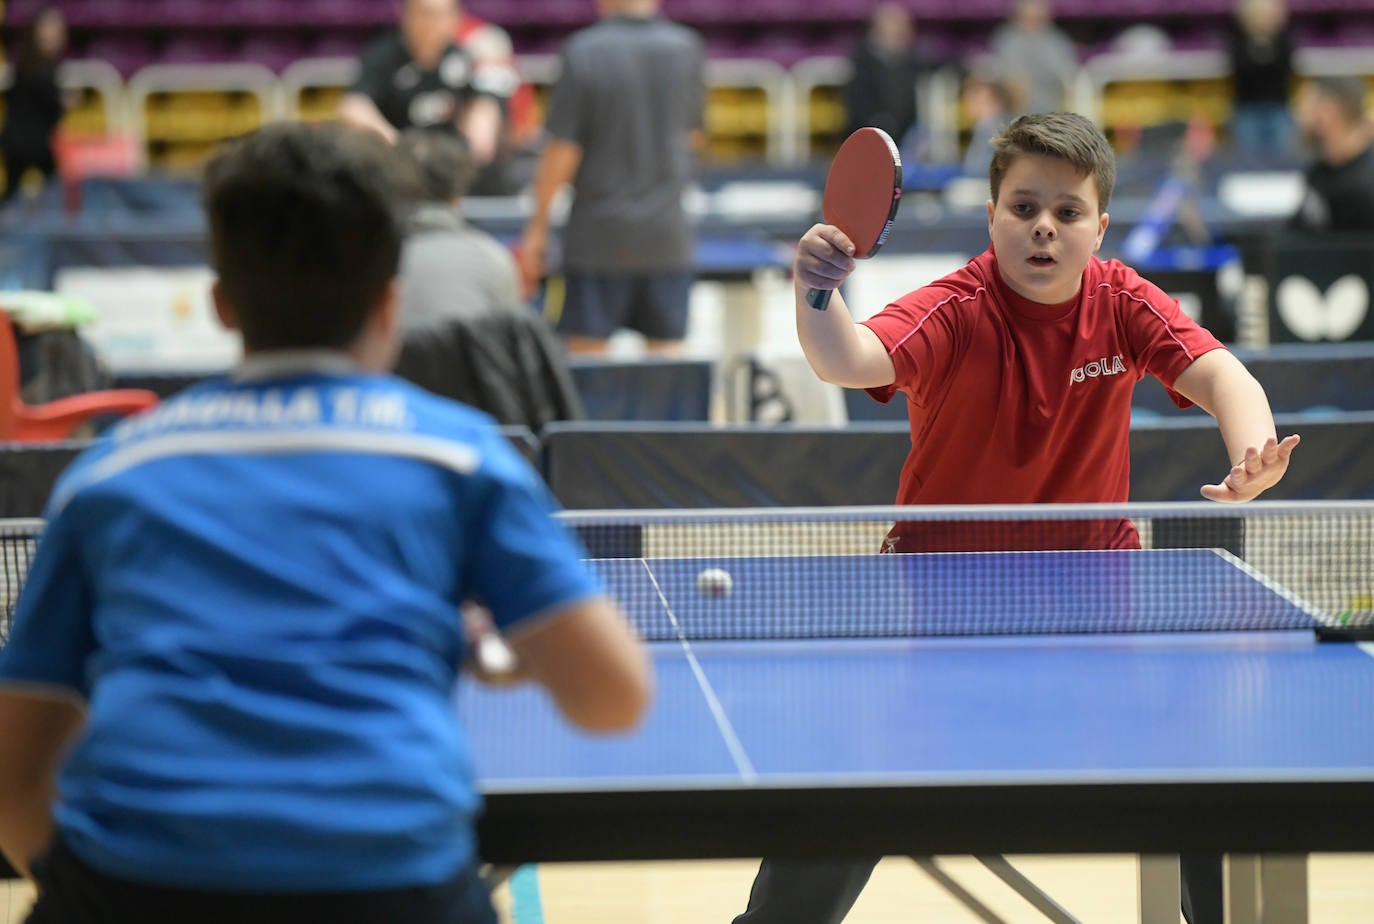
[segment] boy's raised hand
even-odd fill
[[[802,286],[809,289],[830,290],[837,289],[855,268],[854,245],[842,230],[832,225],[816,224],[800,239],[794,264],[794,275]]]
[[[1271,436],[1261,448],[1248,447],[1243,460],[1234,466],[1223,481],[1215,485],[1204,485],[1201,489],[1202,496],[1212,501],[1234,503],[1249,501],[1280,481],[1287,469],[1292,450],[1299,444],[1299,435],[1290,435],[1280,442]]]

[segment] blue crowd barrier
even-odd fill
[[[640,421],[709,421],[713,379],[713,364],[707,360],[651,359],[629,361],[573,360],[568,364],[587,419],[602,421],[631,420]],[[122,373],[115,376],[115,387],[148,389],[166,398],[203,379],[204,373],[168,370]]]
[[[588,419],[602,421],[709,421],[713,379],[713,363],[705,360],[647,358],[633,361],[571,360],[570,371]]]
[[[633,424],[607,426],[584,423],[551,425],[544,433],[545,475],[555,495],[566,507],[586,509],[770,506],[884,505],[894,502],[900,469],[910,445],[908,431],[903,424],[875,423],[826,428],[756,425],[727,427]],[[1303,438],[1286,478],[1264,496],[1271,499],[1374,499],[1374,412],[1277,416],[1280,434],[1299,433]],[[1143,422],[1131,427],[1131,500],[1153,502],[1198,500],[1201,485],[1221,481],[1227,470],[1227,453],[1215,423],[1206,417]]]
[[[503,428],[503,432],[544,475],[559,502],[572,509],[601,509],[885,505],[894,501],[899,471],[909,448],[908,431],[899,423],[822,427],[762,425],[713,426],[701,423],[629,423],[581,421],[551,424],[539,437],[522,427]],[[1297,433],[1303,437],[1284,480],[1264,495],[1268,499],[1319,500],[1374,499],[1374,412],[1277,416],[1280,434]],[[1132,500],[1150,502],[1197,500],[1200,486],[1220,480],[1226,473],[1226,452],[1214,422],[1204,418],[1139,422],[1130,429]],[[59,473],[87,443],[0,445],[0,517],[38,516]]]

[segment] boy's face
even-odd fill
[[[996,203],[988,201],[989,230],[999,270],[1005,283],[1019,295],[1039,303],[1056,304],[1076,296],[1089,259],[1100,248],[1108,223],[1108,214],[1099,212],[1097,190],[1092,176],[1080,174],[1075,167],[1062,159],[1037,154],[1021,154],[1013,160],[1004,174]]]

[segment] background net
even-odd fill
[[[642,635],[649,639],[844,638],[945,635],[1313,629],[1317,625],[1370,625],[1374,614],[1374,503],[1199,504],[862,508],[565,513],[564,520],[580,535],[600,573]],[[1140,551],[1107,550],[1139,544]]]
[[[0,624],[0,643],[8,639],[10,625],[21,587],[27,572],[36,541],[43,524],[38,520],[0,520],[0,600],[3,604],[3,620]]]
[[[838,508],[753,510],[566,512],[559,516],[585,543],[591,568],[600,576],[643,638],[654,641],[893,637],[1079,633],[1311,630],[1320,626],[1374,630],[1374,502],[1274,503],[1230,507],[1214,504]],[[4,604],[5,638],[42,523],[35,520],[0,521],[0,591]]]

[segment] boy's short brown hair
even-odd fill
[[[339,124],[275,123],[223,145],[206,167],[202,195],[210,231],[210,255],[221,286],[236,311],[245,346],[249,350],[345,348],[357,338],[386,286],[397,275],[406,219],[418,186],[411,165],[376,133]]]
[[[1078,114],[1065,112],[1022,115],[998,133],[991,142],[993,153],[989,174],[992,200],[997,201],[1001,183],[1008,169],[1017,157],[1026,154],[1036,154],[1061,159],[1076,167],[1083,175],[1093,177],[1098,195],[1100,212],[1106,210],[1116,179],[1116,160],[1114,152],[1105,136],[1093,122]]]

